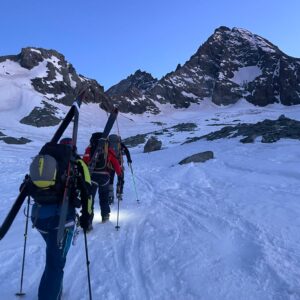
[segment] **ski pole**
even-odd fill
[[[117,196],[118,200],[118,204],[117,215],[117,225],[115,227],[117,231],[120,229],[119,222],[119,211],[120,197],[121,197],[119,193]]]
[[[84,231],[85,246],[86,258],[87,272],[88,278],[89,294],[89,299],[92,300],[91,281],[90,280],[90,271],[89,267],[90,263],[88,255],[87,237],[86,230],[84,230]]]
[[[24,268],[25,262],[26,247],[27,241],[28,224],[29,214],[30,200],[30,196],[28,196],[27,203],[27,211],[25,216],[26,218],[25,228],[24,237],[23,257],[22,262],[21,279],[20,286],[20,291],[14,295],[18,296],[23,296],[26,294],[22,291],[23,285]],[[24,212],[25,214],[25,211]]]
[[[131,171],[133,183],[136,196],[137,202],[138,203],[141,201],[139,200],[138,197],[136,186],[134,175],[132,165],[130,162],[129,165]]]

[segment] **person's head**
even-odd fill
[[[69,145],[67,146],[73,147],[74,145],[72,138],[66,137],[64,138],[62,138],[59,143],[60,144],[65,145]]]
[[[112,144],[120,143],[121,141],[121,137],[119,135],[115,134],[110,134],[108,138],[108,141]]]
[[[90,143],[91,145],[96,144],[98,143],[96,142],[100,141],[98,140],[102,138],[103,134],[102,132],[94,132],[91,137],[90,139]]]

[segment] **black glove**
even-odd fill
[[[91,216],[89,214],[85,213],[83,213],[80,217],[79,219],[80,225],[84,231],[87,231],[91,223]]]
[[[129,158],[127,162],[129,166],[129,164],[132,164],[132,160],[130,159]]]
[[[116,194],[117,192],[117,198],[122,198],[123,190],[124,181],[123,176],[118,176],[117,189]]]

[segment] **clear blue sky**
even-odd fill
[[[62,53],[78,72],[88,77],[95,79],[107,89],[132,73],[139,69],[149,72],[154,76],[158,78],[175,69],[178,63],[184,63],[213,32],[218,27],[222,25],[229,27],[239,27],[247,29],[266,38],[276,45],[287,54],[296,57],[300,57],[300,0],[250,0],[246,1],[238,0],[105,0],[1,0],[0,34],[1,40],[0,55],[18,54],[22,47],[33,46],[54,49]]]

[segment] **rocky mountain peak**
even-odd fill
[[[269,52],[272,53],[281,52],[278,47],[274,45],[266,39],[249,31],[245,29],[235,27],[231,29],[226,27],[222,26],[217,29],[212,36],[208,40],[211,45],[215,43],[220,44],[224,47],[247,47],[255,51]]]
[[[266,39],[247,30],[239,28],[231,28],[220,26],[184,65],[163,77],[148,93],[150,98],[161,103],[170,103],[177,107],[187,107],[192,103],[199,103],[204,99],[210,98],[215,104],[222,105],[234,104],[240,99],[244,99],[256,105],[263,106],[273,103],[281,103],[285,105],[300,104],[300,60],[288,56]]]
[[[145,106],[148,108],[146,109],[152,111],[156,110],[156,106],[150,101],[147,101],[144,94],[154,86],[157,81],[151,74],[141,70],[137,70],[135,73],[130,75],[125,79],[116,84],[106,91],[106,93],[112,100],[114,104],[118,106],[120,110],[124,112],[128,112],[141,113],[145,111]],[[135,101],[131,101],[132,98]]]
[[[153,78],[151,74],[146,72],[140,70],[140,69],[135,72],[135,73],[130,75],[125,79],[121,81],[117,84],[111,87],[106,93],[110,96],[116,96],[133,93],[140,92],[142,93],[153,86],[157,80],[157,79]]]
[[[53,63],[57,63],[59,65],[64,66],[62,65],[67,65],[64,55],[61,54],[55,50],[47,50],[42,48],[30,47],[26,47],[28,48],[23,48],[21,49],[21,53],[18,55],[20,64],[22,67],[30,70],[34,67],[38,66],[42,61],[47,60],[53,60]]]
[[[55,50],[46,49],[34,47],[27,47],[22,49],[18,55],[0,56],[0,63],[9,60],[19,63],[21,67],[30,70],[32,75],[31,83],[35,90],[43,95],[46,101],[48,100],[67,105],[71,105],[73,102],[76,95],[76,91],[84,85],[88,85],[90,88],[87,98],[87,102],[94,102],[102,104],[105,103],[107,107],[109,102],[108,98],[104,93],[104,89],[97,81],[89,79],[81,75],[77,74],[75,68],[67,61],[63,55]]]
[[[75,68],[67,61],[63,55],[56,51],[33,47],[28,47],[22,49],[18,55],[0,56],[1,74],[0,78],[6,82],[12,82],[16,81],[16,86],[18,86],[18,80],[26,82],[26,84],[34,89],[41,97],[41,105],[35,107],[29,114],[19,121],[22,123],[39,127],[42,126],[51,126],[60,123],[60,110],[56,103],[61,103],[65,105],[71,105],[79,90],[84,86],[89,86],[85,102],[91,102],[98,103],[104,109],[108,111],[111,109],[112,105],[108,96],[104,94],[104,88],[95,80],[90,79],[76,73]],[[14,75],[17,71],[18,78]]]
[[[137,72],[118,84],[108,91],[109,96],[118,91],[118,99],[132,104],[126,106],[128,111],[138,102],[140,108],[139,113],[147,111],[150,106],[153,112],[157,112],[157,103],[165,104],[170,103],[176,108],[185,108],[194,103],[199,103],[206,98],[218,105],[227,105],[236,103],[239,99],[244,99],[255,105],[263,106],[273,103],[281,103],[285,105],[300,104],[300,60],[286,55],[276,46],[266,39],[245,29],[235,27],[231,29],[225,26],[221,26],[215,30],[213,34],[199,48],[184,65],[177,65],[176,70],[167,74],[150,87],[142,90],[140,85],[135,82],[141,73]]]

